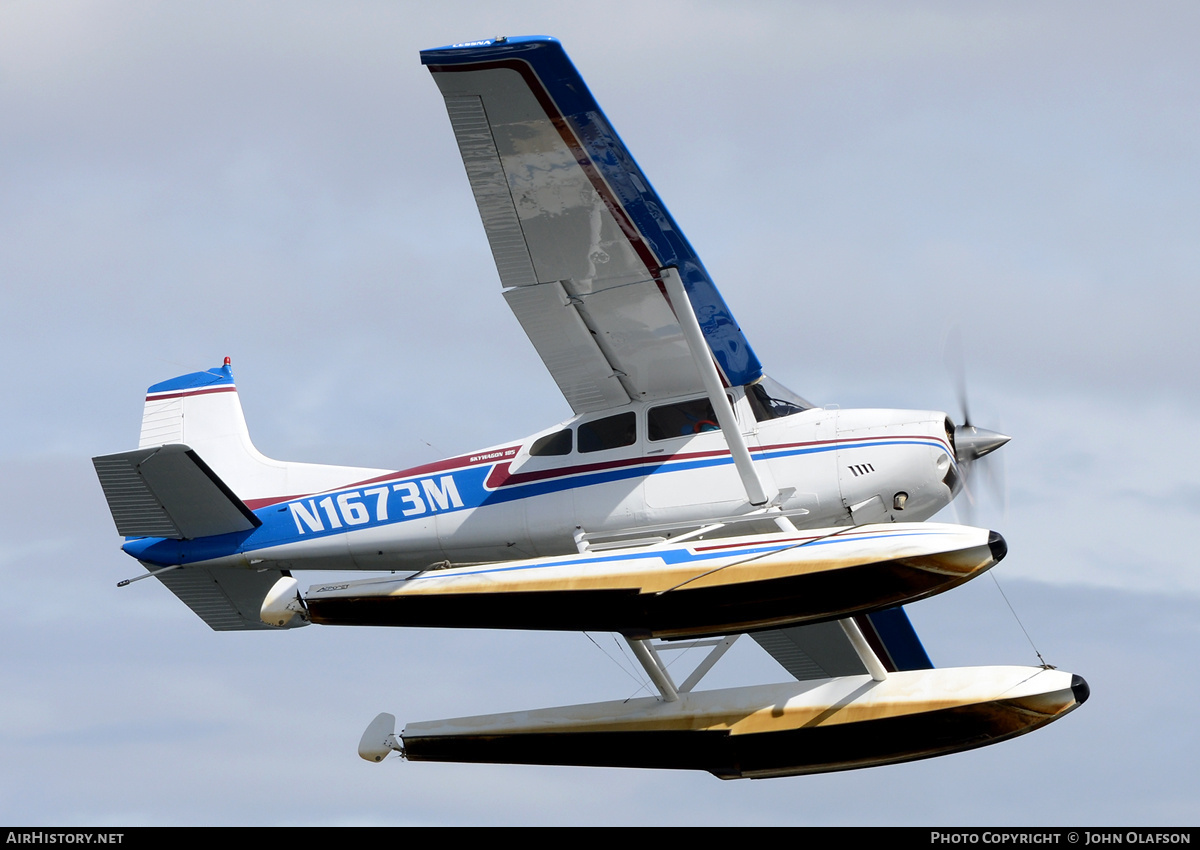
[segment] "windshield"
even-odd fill
[[[812,404],[769,377],[764,375],[759,381],[746,387],[746,395],[757,421],[765,421],[789,416],[811,408]]]

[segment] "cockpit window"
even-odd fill
[[[761,422],[788,416],[810,409],[813,405],[769,377],[764,376],[759,381],[746,387],[746,395],[757,421]]]
[[[647,415],[648,439],[655,441],[719,430],[719,425],[711,403],[707,398],[703,398],[651,408]]]
[[[578,428],[578,450],[582,453],[593,452],[631,445],[636,441],[636,416],[632,411],[580,424]]]
[[[532,444],[529,452],[531,456],[549,456],[566,455],[571,452],[572,444],[572,432],[569,428],[541,437]]]

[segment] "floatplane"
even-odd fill
[[[402,471],[275,461],[257,452],[247,430],[230,363],[155,384],[147,392],[138,449],[93,459],[125,550],[214,629],[287,629],[310,624],[615,632],[624,637],[658,693],[645,698],[408,724],[397,734],[393,714],[380,714],[361,737],[360,756],[375,762],[396,751],[407,759],[701,769],[723,778],[791,775],[899,762],[978,747],[1037,729],[1079,706],[1089,695],[1083,678],[1048,667],[934,668],[901,606],[949,590],[980,575],[1005,557],[1006,544],[996,531],[926,521],[962,492],[965,469],[1009,439],[933,410],[852,410],[815,406],[768,377],[711,278],[555,38],[496,38],[425,51],[420,56],[441,91],[508,303],[574,412],[572,419],[526,437]],[[792,676],[790,683],[710,690],[695,687],[734,641],[748,634]],[[679,683],[659,656],[663,646],[705,648],[704,660]],[[301,589],[296,572],[333,571],[349,577]]]

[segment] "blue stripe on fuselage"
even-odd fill
[[[484,465],[414,477],[379,481],[359,487],[319,494],[264,507],[254,511],[263,525],[253,530],[184,541],[142,537],[125,543],[123,550],[142,561],[162,566],[204,561],[267,548],[460,511],[652,475],[731,465],[731,455],[724,455],[678,460],[667,458],[644,459],[630,465],[588,472],[573,472],[568,467],[558,475],[541,480],[490,488],[485,484],[495,465]],[[911,438],[796,446],[754,452],[756,459],[772,459],[833,451],[896,445],[918,445],[945,450],[945,446],[934,439]]]

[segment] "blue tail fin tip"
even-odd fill
[[[191,373],[170,379],[153,385],[148,388],[147,393],[156,393],[177,390],[197,389],[203,387],[234,384],[230,358],[226,357],[222,366],[213,368],[202,372]]]

